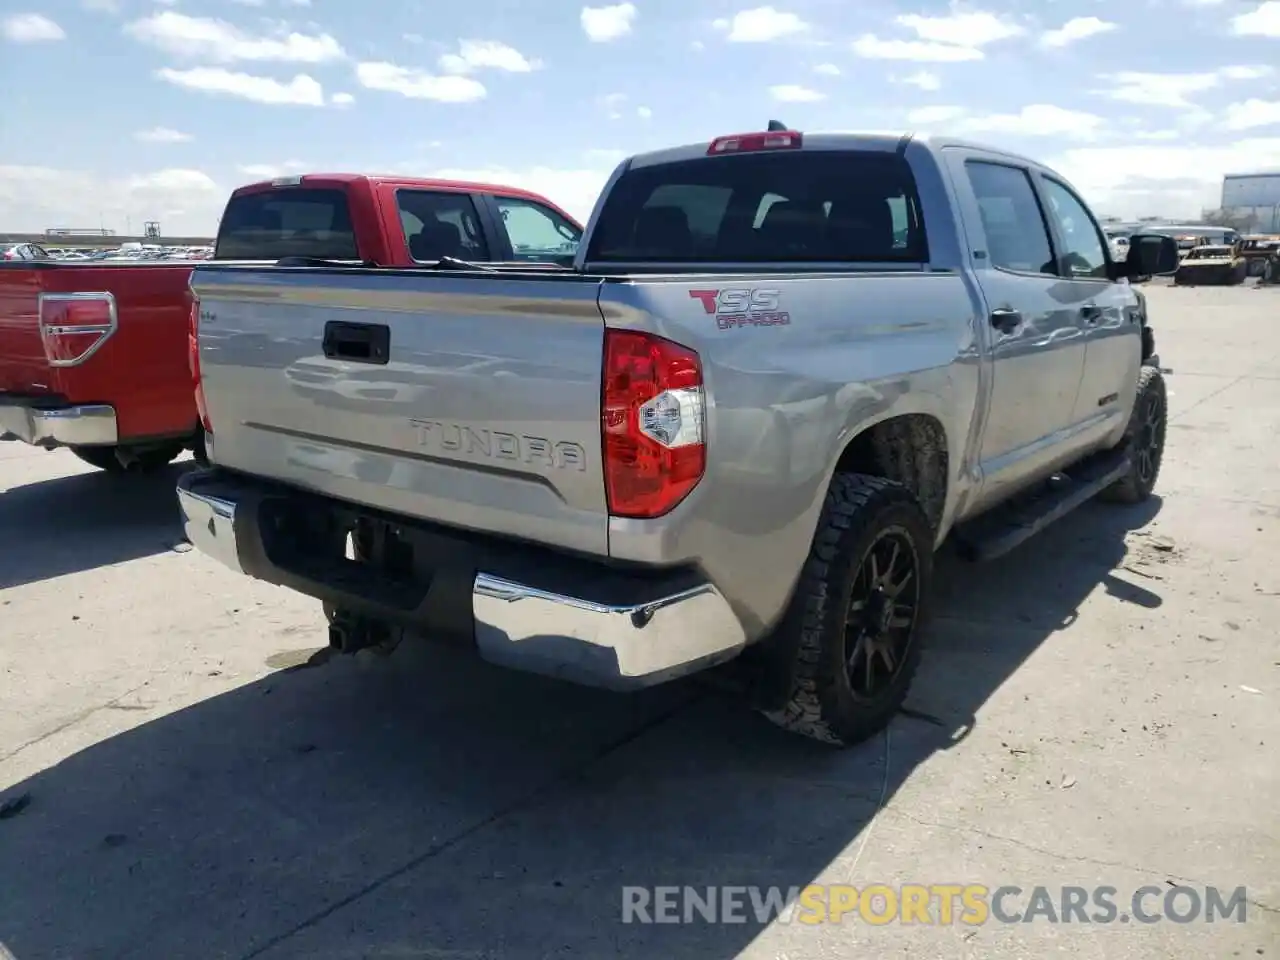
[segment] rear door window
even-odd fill
[[[995,268],[1019,273],[1058,274],[1047,224],[1027,171],[1023,168],[983,161],[968,161],[965,165],[966,173],[976,199],[990,263]]]
[[[346,191],[330,188],[289,187],[236,195],[230,201],[221,220],[213,259],[275,260],[287,257],[300,257],[355,261],[359,256]]]
[[[767,152],[696,159],[629,169],[619,178],[606,200],[587,256],[588,261],[642,263],[922,262],[929,258],[914,181],[907,160],[894,153],[874,151],[800,151]]]
[[[396,192],[402,227],[410,256],[415,262],[433,262],[445,257],[476,262],[489,261],[492,257],[473,198],[469,193],[403,189]]]

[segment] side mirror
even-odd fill
[[[1167,276],[1175,273],[1179,265],[1179,250],[1176,242],[1172,237],[1156,234],[1138,234],[1131,237],[1128,251],[1124,264],[1123,275],[1132,280],[1138,280],[1156,276]]]

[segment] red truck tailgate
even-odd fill
[[[187,327],[191,303],[189,281],[193,263],[181,262],[76,264],[47,262],[0,268],[0,391],[20,395],[49,396],[71,404],[108,404],[115,408],[120,439],[190,434],[197,420],[189,369],[186,363]],[[115,310],[115,329],[83,360],[64,367],[50,364],[40,326],[40,296],[71,294],[109,294]],[[71,337],[71,352],[99,340],[97,333]],[[75,312],[58,315],[54,322],[72,325],[78,322]]]
[[[40,277],[37,271],[26,269],[0,269],[0,391],[24,394],[48,389],[51,372],[40,337],[37,314],[37,298],[40,288]]]

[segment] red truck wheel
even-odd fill
[[[163,445],[136,449],[114,446],[70,447],[70,451],[85,463],[111,473],[147,473],[163,468],[179,456],[186,447],[182,442],[174,442]]]

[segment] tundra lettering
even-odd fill
[[[418,446],[433,447],[448,452],[457,452],[551,468],[586,471],[586,453],[581,445],[566,441],[553,441],[546,438],[473,428],[465,425],[432,420],[414,418],[409,421],[416,431]]]

